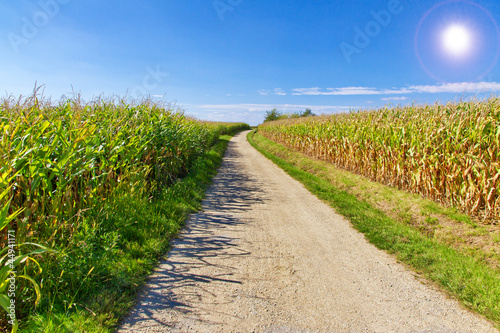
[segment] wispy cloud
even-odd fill
[[[415,86],[409,87],[417,92],[424,93],[461,93],[465,92],[470,93],[484,93],[491,92],[500,91],[500,83],[494,82],[464,82],[460,83],[450,83],[439,85]]]
[[[401,88],[381,89],[370,87],[352,87],[330,88],[322,89],[317,87],[309,88],[294,88],[292,95],[338,95],[342,96],[355,95],[393,95],[419,93],[484,93],[500,91],[500,83],[494,82],[461,82],[459,83],[448,83],[437,85],[415,85]]]
[[[382,101],[390,102],[391,101],[404,101],[408,99],[408,97],[403,96],[401,97],[389,97],[381,98]]]
[[[284,90],[280,88],[276,88],[275,90],[274,88],[274,94],[277,95],[284,96],[288,94],[284,91]]]
[[[358,106],[347,107],[349,106],[338,106],[322,105],[318,106],[310,105],[286,104],[212,104],[208,105],[184,105],[187,114],[200,119],[218,121],[243,121],[255,126],[264,120],[265,112],[275,108],[284,113],[288,113],[304,111],[307,107],[317,114],[328,114],[346,112],[362,108]]]
[[[407,88],[399,89],[393,88],[395,89],[378,90],[380,89],[369,87],[353,87],[331,88],[327,88],[326,91],[322,91],[321,88],[316,87],[312,88],[299,88],[293,89],[294,93],[291,94],[296,95],[333,95],[338,96],[361,95],[371,95],[394,94],[401,94],[411,92]]]
[[[275,95],[284,96],[288,94],[281,88],[275,88],[274,90],[270,90],[262,89],[257,92],[261,95],[267,96],[268,95]]]
[[[318,113],[327,113],[342,112],[347,111],[350,109],[359,109],[359,106],[354,106],[350,107],[346,106],[319,106],[305,105],[283,104],[212,104],[210,105],[201,105],[193,106],[194,108],[206,111],[215,112],[221,112],[232,111],[237,112],[241,111],[261,113],[272,109],[276,108],[280,111],[285,112],[289,112],[302,111],[307,108],[311,108],[313,112]]]

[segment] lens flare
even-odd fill
[[[430,76],[440,82],[468,82],[485,80],[486,76],[494,69],[500,58],[500,28],[492,14],[486,9],[474,1],[466,0],[445,0],[435,5],[424,14],[419,22],[415,33],[414,44],[417,59],[424,71]]]
[[[459,25],[455,24],[450,26],[445,29],[442,35],[442,39],[444,50],[451,55],[456,57],[460,57],[466,55],[471,50],[472,42],[472,37],[470,31],[466,27]]]

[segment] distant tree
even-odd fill
[[[303,112],[287,113],[282,113],[280,112],[275,108],[270,111],[266,111],[266,116],[264,122],[286,119],[298,118],[303,117],[316,116],[312,111],[312,110],[308,108]]]
[[[310,108],[306,108],[306,109],[302,114],[301,112],[300,117],[303,117],[316,116],[312,111]]]
[[[270,111],[266,111],[266,116],[264,122],[272,121],[280,119],[282,116],[282,114],[275,108],[274,108]]]

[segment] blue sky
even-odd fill
[[[23,0],[0,0],[2,7],[0,14],[0,89],[3,94],[29,95],[36,83],[45,85],[45,95],[57,100],[63,95],[71,96],[73,88],[88,100],[101,94],[135,97],[146,95],[175,102],[189,114],[206,120],[242,121],[255,125],[262,122],[265,112],[275,107],[284,112],[297,112],[309,107],[317,114],[347,111],[351,108],[375,108],[390,104],[428,103],[453,101],[474,96],[481,98],[495,94],[500,90],[500,67],[497,62],[500,51],[500,3],[496,0],[458,1],[377,0],[365,1],[354,0],[264,1],[236,0],[99,1],[55,0],[28,1]]]

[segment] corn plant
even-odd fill
[[[38,266],[37,258],[50,248],[65,248],[85,211],[97,207],[117,193],[132,192],[151,197],[188,173],[197,157],[211,147],[221,134],[249,127],[245,124],[236,124],[201,122],[187,117],[179,110],[147,102],[136,104],[99,100],[86,104],[79,100],[67,100],[54,104],[40,99],[36,95],[25,100],[6,99],[0,106],[0,216],[0,236],[5,237],[8,228],[15,230],[18,243],[39,247],[34,251],[24,254],[19,253],[13,262],[17,265],[33,262]],[[12,271],[4,254],[8,247],[1,243],[0,279],[0,305],[7,305],[4,295],[5,279]],[[34,288],[39,299],[38,286],[33,278],[25,274],[17,276],[28,281]]]
[[[15,235],[15,230],[7,230],[10,224],[25,208],[21,208],[9,214],[11,200],[8,200],[0,210],[0,232],[7,231],[6,243],[0,253],[0,305],[6,313],[12,328],[12,332],[15,333],[18,328],[18,321],[16,313],[16,279],[24,279],[31,283],[36,293],[36,297],[35,306],[40,298],[40,291],[39,286],[33,278],[25,274],[17,274],[17,270],[20,270],[20,266],[26,262],[31,261],[37,264],[41,273],[41,267],[33,256],[49,251],[53,251],[37,244],[31,243],[27,243],[20,245],[16,244],[15,240],[15,236],[11,237],[9,235]],[[20,246],[31,246],[35,246],[40,248],[27,254],[17,253]],[[4,172],[1,177],[0,182],[3,186],[12,179],[8,179],[9,172]],[[5,199],[9,192],[8,187],[0,195],[0,200]]]
[[[444,204],[454,206],[485,221],[498,222],[500,215],[500,152],[500,101],[497,97],[488,100],[456,103],[388,108],[372,111],[362,111],[321,117],[270,122],[259,126],[259,132],[268,138],[307,154],[330,162],[341,168],[357,173],[379,182],[422,195]]]

